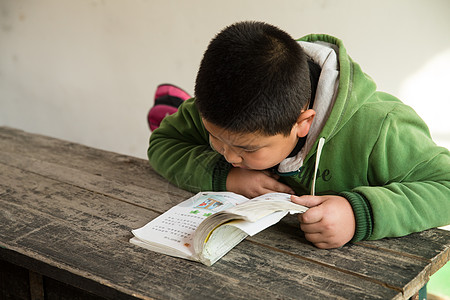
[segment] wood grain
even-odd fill
[[[147,161],[5,127],[0,128],[0,258],[42,275],[60,289],[66,284],[109,299],[154,298],[169,299],[229,299],[265,299],[269,298],[298,299],[399,299],[411,297],[425,284],[429,277],[449,260],[450,233],[434,229],[401,238],[351,244],[335,250],[319,250],[305,240],[298,227],[295,217],[287,217],[278,224],[244,241],[213,266],[207,267],[197,263],[152,252],[130,244],[131,230],[141,226],[192,194],[170,184],[152,170]]]
[[[21,220],[22,226],[6,222],[1,225],[1,241],[8,241],[8,247],[18,252],[25,252],[37,260],[46,262],[67,270],[74,274],[108,284],[125,294],[139,294],[145,297],[149,292],[149,284],[144,278],[151,278],[151,287],[173,286],[174,292],[181,297],[187,297],[185,290],[196,295],[218,298],[227,296],[214,290],[220,285],[222,293],[228,293],[233,290],[247,291],[248,293],[257,288],[266,296],[275,297],[280,295],[289,298],[301,293],[315,295],[321,299],[326,291],[316,292],[313,282],[322,282],[338,291],[344,286],[361,297],[368,291],[382,299],[387,293],[379,285],[365,282],[359,278],[302,260],[249,242],[245,242],[211,268],[192,262],[179,259],[175,259],[137,247],[127,242],[131,235],[130,231],[159,215],[153,211],[112,198],[35,174],[29,174],[22,170],[0,164],[0,190],[6,189],[1,198],[4,214],[9,216],[10,220]],[[196,287],[205,278],[214,285]],[[279,282],[292,285],[288,290]],[[166,296],[167,290],[162,290],[160,296]],[[399,292],[394,290],[389,290],[391,296]],[[170,275],[167,269],[173,269],[175,274]],[[242,298],[252,299],[244,293]],[[260,284],[265,276],[264,286]],[[51,278],[53,274],[44,274]],[[256,299],[262,296],[254,294]],[[3,183],[9,183],[7,188]],[[255,273],[255,268],[261,271]],[[190,282],[193,286],[186,286]],[[234,276],[228,276],[233,272]]]

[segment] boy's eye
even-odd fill
[[[257,151],[260,149],[243,149],[244,152],[248,153],[252,153]]]

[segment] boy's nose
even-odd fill
[[[224,153],[222,153],[226,160],[231,164],[237,164],[242,162],[242,157],[232,149],[229,147],[224,147],[223,152]]]

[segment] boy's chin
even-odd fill
[[[238,168],[244,169],[247,170],[261,171],[265,171],[265,170],[273,168],[274,167],[270,167],[254,168],[244,165],[238,164],[232,164],[233,167]]]
[[[249,169],[250,171],[250,168],[244,165],[238,164],[232,164],[233,167],[238,168],[245,169]]]

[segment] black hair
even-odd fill
[[[289,135],[301,112],[310,99],[311,93],[310,75],[306,55],[301,47],[289,34],[274,26],[263,22],[247,21],[233,24],[224,29],[212,39],[202,59],[196,80],[195,89],[196,104],[202,117],[206,120],[218,126],[236,133],[252,133],[256,132],[267,135],[274,135],[278,134]]]

